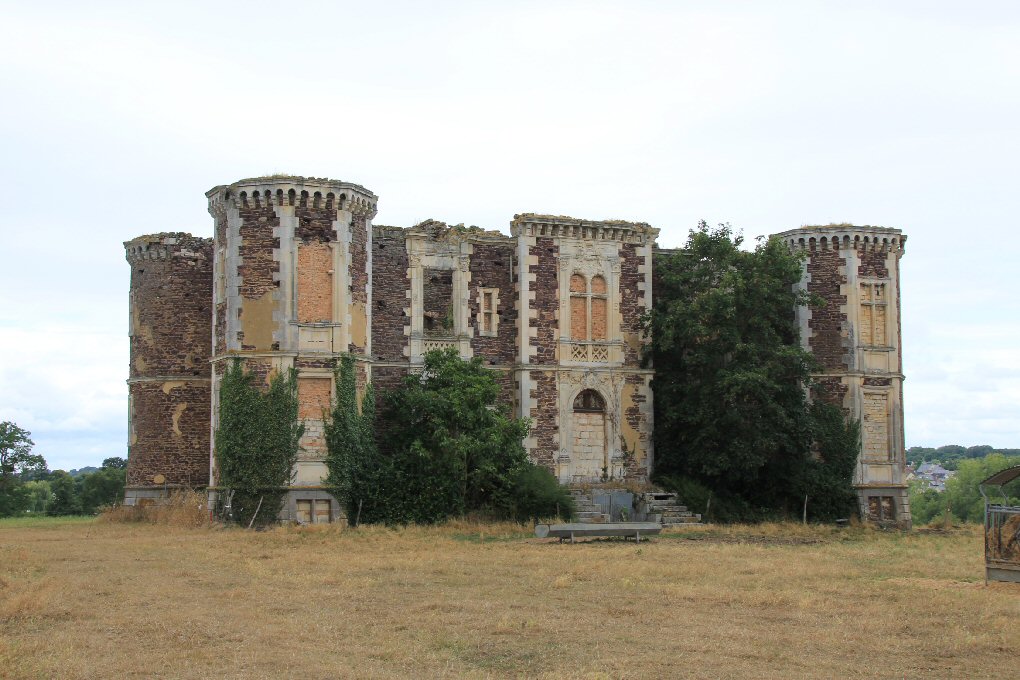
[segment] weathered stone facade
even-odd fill
[[[370,379],[377,388],[393,388],[434,349],[453,348],[464,358],[480,357],[501,384],[501,395],[517,416],[530,418],[533,428],[525,444],[531,458],[566,483],[648,479],[653,470],[651,368],[642,366],[641,317],[652,305],[656,229],[644,223],[587,220],[538,214],[515,215],[508,235],[429,220],[411,228],[374,226],[377,197],[359,185],[331,180],[283,176],[247,179],[207,193],[215,239],[198,239],[182,234],[140,238],[126,244],[132,267],[132,444],[128,482],[146,493],[155,492],[155,473],[182,485],[216,484],[208,434],[216,427],[218,383],[228,360],[241,360],[265,382],[274,371],[297,369],[299,408],[306,430],[285,512],[337,517],[335,503],[325,514],[323,415],[333,394],[332,371],[343,351],[357,358],[359,391]],[[819,245],[801,230],[784,234],[794,246],[809,249],[804,285],[832,303],[802,318],[803,338],[824,366],[820,394],[865,418],[866,442],[859,475],[865,512],[871,495],[884,498],[901,482],[902,430],[898,343],[898,256],[902,239],[895,230],[848,230],[845,236],[865,238],[864,247]],[[861,318],[866,316],[870,345],[854,349]],[[140,261],[160,263],[142,280]],[[146,245],[158,243],[162,256],[147,255]],[[897,494],[898,518],[910,511]],[[880,247],[872,240],[879,231],[886,240]],[[179,305],[185,324],[174,323]],[[166,300],[152,292],[166,289]]]
[[[858,490],[861,515],[880,522],[910,527],[911,519],[905,472],[899,296],[899,263],[907,238],[897,229],[835,225],[822,227],[805,227],[779,234],[793,249],[805,251],[806,256],[802,286],[823,302],[797,311],[802,341],[819,361],[822,372],[814,377],[817,384],[815,396],[840,406],[862,423],[862,448],[853,480]]]
[[[130,318],[129,416],[128,471],[125,497],[129,502],[160,495],[166,488],[202,486],[208,481],[210,453],[210,369],[212,309],[212,239],[194,237],[184,233],[162,233],[130,240],[123,245],[131,270],[129,314]]]

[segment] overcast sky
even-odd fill
[[[427,218],[506,230],[514,213],[537,212],[646,221],[662,229],[660,245],[679,246],[699,220],[730,223],[750,238],[807,224],[846,222],[902,228],[909,237],[902,270],[907,445],[978,444],[1020,448],[1020,305],[1016,223],[1020,208],[1020,2],[792,2],[214,3],[0,3],[0,254],[0,417],[27,428],[52,469],[98,465],[104,457],[126,455],[129,269],[120,243],[140,234],[172,230],[212,236],[204,191],[245,177],[277,172],[337,178],[362,184],[380,196],[377,224],[408,226]]]

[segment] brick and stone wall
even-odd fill
[[[407,315],[410,304],[409,298],[410,282],[407,276],[408,262],[404,230],[399,228],[378,226],[373,233],[372,310],[372,353],[374,357],[386,361],[401,361],[407,359],[407,338],[405,327],[409,330],[410,322]]]
[[[621,332],[624,341],[624,363],[633,366],[639,365],[641,358],[641,317],[645,308],[645,293],[641,285],[644,281],[644,276],[640,270],[644,260],[637,255],[635,244],[625,243],[620,247],[621,264],[620,268]]]
[[[134,239],[125,243],[126,257],[131,267],[130,304],[129,433],[127,483],[128,487],[159,487],[163,485],[202,486],[207,483],[209,466],[210,373],[209,367],[212,312],[212,240],[183,233],[163,233]]]
[[[806,259],[801,286],[823,302],[796,310],[803,343],[821,364],[821,373],[813,377],[812,398],[842,407],[849,417],[860,420],[862,432],[861,450],[854,476],[862,516],[909,528],[911,520],[905,473],[899,295],[899,261],[906,238],[899,230],[870,226],[829,225],[792,230],[779,235],[794,249],[805,253]]]
[[[517,317],[515,302],[513,275],[514,267],[514,245],[508,238],[505,243],[475,242],[473,246],[469,267],[470,274],[469,293],[469,326],[474,329],[471,344],[474,355],[483,358],[487,364],[513,365],[516,357]],[[498,289],[498,303],[496,311],[496,337],[481,335],[478,322],[480,311],[480,291],[482,289]]]
[[[842,289],[847,279],[841,270],[845,268],[846,262],[838,250],[821,249],[817,245],[811,250],[807,266],[808,281],[807,288],[808,292],[818,297],[821,302],[812,306],[810,319],[808,323],[811,333],[807,343],[815,359],[828,371],[844,371],[847,366],[847,350],[844,344],[844,331],[847,321],[846,315],[842,308],[848,300]]]

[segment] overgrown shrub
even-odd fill
[[[569,491],[558,482],[554,475],[544,468],[529,463],[517,471],[513,479],[511,504],[505,516],[519,522],[556,518],[570,519],[575,513],[574,501]]]
[[[513,516],[516,475],[530,465],[522,442],[529,429],[528,421],[511,417],[508,406],[498,403],[499,385],[479,359],[463,361],[454,350],[426,353],[422,373],[408,375],[400,388],[385,394],[384,430],[375,464],[361,469],[357,502],[362,522],[407,523],[433,523],[468,514],[503,518]]]
[[[244,370],[240,360],[231,363],[223,377],[220,389],[220,418],[216,433],[215,452],[225,520],[248,525],[263,526],[277,520],[292,475],[304,426],[299,423],[296,375],[294,369],[273,376],[267,389],[263,392],[253,384],[253,376]]]

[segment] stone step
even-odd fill
[[[576,513],[579,521],[583,521],[593,519],[605,517],[605,513],[600,512],[596,511],[585,511]]]

